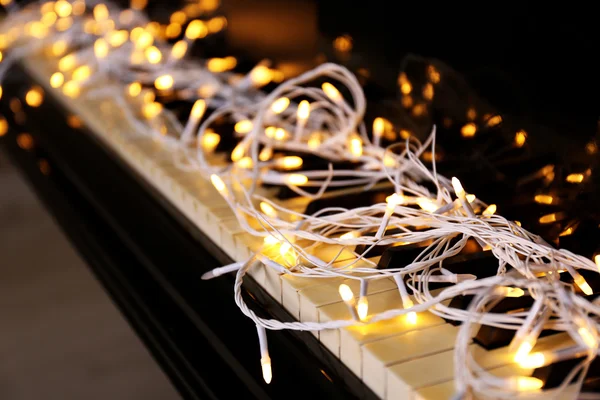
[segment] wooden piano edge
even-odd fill
[[[67,132],[75,135],[82,140],[89,142],[90,148],[95,147],[106,156],[130,179],[134,181],[142,195],[151,194],[153,200],[159,203],[161,208],[193,237],[195,241],[201,244],[219,264],[226,264],[232,262],[231,258],[227,255],[186,217],[167,199],[143,177],[129,166],[126,161],[120,158],[110,147],[94,134],[81,135],[75,132]],[[288,339],[293,338],[297,345],[306,346],[314,360],[314,365],[321,366],[320,370],[322,378],[335,383],[344,399],[348,396],[367,399],[374,399],[378,398],[371,390],[332,353],[320,343],[316,337],[307,332],[287,331],[268,335],[271,343],[276,336],[285,335]],[[245,280],[244,288],[250,293],[253,301],[247,300],[251,304],[264,316],[268,316],[285,321],[296,321],[293,317],[254,280],[250,277]],[[63,159],[68,159],[69,155],[54,146],[59,138],[55,136],[50,140],[44,136],[44,131],[30,132],[37,139],[47,145],[55,160],[60,163]],[[67,109],[63,102],[51,96],[47,96],[42,107],[52,106],[62,111],[63,117]],[[20,65],[13,68],[26,77],[48,89],[46,82],[38,82],[26,72],[24,66]],[[11,96],[9,86],[5,84],[4,100]],[[225,280],[232,287],[232,279],[219,278]],[[258,356],[256,360],[256,369],[259,369]],[[201,282],[198,282],[198,289],[200,289]],[[240,311],[239,316],[245,318]],[[329,396],[335,394],[328,391]]]

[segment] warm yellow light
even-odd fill
[[[266,215],[273,218],[277,217],[277,212],[274,207],[270,205],[270,204],[263,201],[259,205],[262,212]]]
[[[362,321],[366,320],[366,319],[368,315],[368,301],[367,297],[361,296],[363,297],[360,297],[358,302],[357,305],[357,313],[360,320]]]
[[[553,200],[553,197],[549,195],[539,194],[534,197],[535,202],[542,204],[552,204]]]
[[[109,46],[105,39],[100,38],[95,41],[94,46],[94,53],[97,58],[101,59],[106,57],[107,56],[109,51]]]
[[[170,23],[166,28],[165,33],[166,37],[170,39],[174,39],[180,35],[182,30],[182,26],[178,23]]]
[[[497,212],[497,207],[495,204],[491,204],[481,213],[484,215],[489,216],[495,214],[496,210]]]
[[[297,156],[286,156],[276,160],[276,165],[279,167],[287,170],[300,168],[302,166],[303,162],[302,158]]]
[[[154,37],[153,36],[150,32],[146,31],[143,31],[135,41],[135,47],[138,49],[143,50],[147,48],[152,45],[154,41]]]
[[[349,52],[352,48],[352,38],[348,35],[344,35],[337,37],[333,42],[333,46],[337,51],[342,52]]]
[[[25,102],[31,107],[38,107],[42,104],[44,96],[43,90],[39,87],[34,87],[29,90],[26,94],[25,98]]]
[[[225,184],[221,178],[217,175],[212,173],[211,178],[211,182],[218,192],[224,195],[227,193],[227,188]]]
[[[537,353],[532,353],[524,357],[518,361],[519,367],[525,369],[534,369],[542,367],[547,364],[546,358],[544,354],[540,352],[535,352]]]
[[[418,314],[415,312],[408,312],[406,315],[407,322],[412,325],[416,325],[418,321]]]
[[[184,57],[187,51],[188,47],[187,41],[181,40],[174,44],[171,50],[171,54],[173,58],[178,59],[180,59]]]
[[[430,83],[428,83],[424,85],[423,90],[423,97],[427,100],[432,100],[434,96],[434,89],[432,84]]]
[[[580,288],[585,295],[590,295],[594,294],[592,289],[583,276],[579,274],[578,274],[574,277],[574,281],[576,285]]]
[[[576,227],[577,226],[570,226],[560,233],[559,236],[562,237],[571,235],[574,231]]]
[[[186,29],[185,34],[186,38],[193,40],[200,38],[204,38],[208,34],[208,30],[205,23],[200,20],[192,20]]]
[[[0,100],[2,98],[3,90],[1,84],[0,87]]]
[[[69,16],[70,17],[62,18],[58,19],[55,26],[56,30],[60,32],[64,31],[68,29],[72,26],[73,22],[73,18]]]
[[[599,270],[600,270],[600,254],[598,254],[594,256],[594,261]],[[1,89],[0,92],[1,94]]]
[[[59,88],[64,82],[64,76],[63,74],[59,72],[55,72],[51,77],[50,79],[50,83],[51,87],[55,88]]]
[[[534,346],[536,340],[532,340],[528,338],[526,338],[519,346],[516,352],[515,351],[514,360],[515,362],[519,363],[530,353]]]
[[[265,236],[263,240],[264,245],[268,246],[272,246],[278,244],[279,242],[279,240],[273,236],[271,235],[267,235],[269,236]]]
[[[433,65],[429,65],[427,69],[428,79],[429,77],[430,82],[434,83],[439,83],[440,79],[440,74],[437,70]]]
[[[589,329],[585,327],[581,327],[579,328],[578,329],[578,333],[582,340],[588,348],[593,349],[597,349],[598,345],[598,342],[595,336],[591,333]]]
[[[475,201],[476,200],[476,196],[473,194],[466,194],[466,198],[469,203],[471,203]]]
[[[42,16],[41,21],[46,27],[50,27],[56,22],[57,18],[57,14],[54,12],[47,12],[49,13],[44,13]]]
[[[88,79],[91,74],[91,69],[88,65],[84,65],[79,67],[74,70],[72,75],[72,79],[78,82],[82,82]]]
[[[62,0],[57,0],[54,6],[54,10],[57,15],[61,17],[65,17],[69,16],[72,12],[72,6],[68,1]]]
[[[237,122],[234,126],[235,133],[236,132],[242,134],[246,134],[253,130],[253,125],[252,121],[245,119],[247,120],[242,120]]]
[[[152,119],[156,117],[161,113],[163,108],[161,104],[156,102],[151,102],[143,105],[142,109],[142,113],[146,119]]]
[[[320,134],[315,132],[311,134],[308,140],[308,147],[311,149],[315,149],[319,147],[321,143],[321,136]]]
[[[67,81],[63,86],[63,93],[67,96],[71,98],[75,98],[79,96],[80,92],[80,88],[78,83],[74,81]]]
[[[265,147],[260,151],[259,156],[259,160],[265,162],[271,159],[273,155],[273,151],[271,147]]]
[[[524,296],[525,293],[521,288],[513,287],[500,286],[495,289],[495,293],[500,296],[508,297],[512,297],[515,298]]]
[[[305,184],[308,182],[308,178],[304,175],[300,174],[289,174],[285,177],[285,181],[289,184],[291,185],[300,186]]]
[[[310,111],[310,103],[306,100],[302,100],[299,104],[297,111],[297,119],[306,121],[309,117]]]
[[[220,31],[226,27],[227,25],[227,21],[225,17],[221,16],[217,17],[215,17],[210,19],[207,23],[207,27],[209,32],[211,33],[215,33]]]
[[[131,42],[135,43],[141,36],[145,31],[143,27],[139,26],[137,26],[130,31],[130,38]]]
[[[517,220],[514,221],[515,225],[516,225],[520,227],[522,226],[521,222]]]
[[[265,359],[266,358],[261,358],[261,363],[263,378],[268,385],[271,382],[272,378],[272,369],[270,359]]]
[[[276,114],[279,114],[286,110],[290,103],[290,102],[289,98],[285,97],[281,97],[273,102],[271,106],[271,111]]]
[[[66,71],[70,70],[74,68],[76,64],[76,58],[74,54],[70,54],[61,58],[58,64],[58,67],[60,71]]]
[[[59,40],[55,42],[54,42],[51,49],[52,50],[52,54],[57,57],[63,55],[67,49],[68,45],[66,41],[67,40]]]
[[[466,112],[467,119],[471,120],[472,122],[477,116],[477,111],[473,108],[471,107],[467,109],[467,114]]]
[[[172,88],[174,83],[174,80],[172,76],[167,74],[168,75],[164,75],[160,76],[155,80],[154,84],[157,90],[167,90]]]
[[[175,11],[170,17],[170,22],[173,23],[177,23],[182,25],[187,21],[187,17],[185,13],[182,11]]]
[[[585,178],[584,174],[578,173],[572,173],[574,174],[570,174],[566,177],[566,181],[570,183],[581,183],[584,179]]]
[[[284,257],[285,257],[288,255],[292,255],[294,254],[294,250],[293,250],[291,245],[287,242],[283,242],[281,246],[279,251],[281,256]]]
[[[284,140],[288,135],[287,131],[285,129],[281,128],[276,128],[273,136],[276,140]]]
[[[272,73],[270,69],[263,65],[258,65],[254,67],[250,73],[250,79],[255,87],[259,87],[263,86],[267,84],[271,81],[272,77]]]
[[[499,125],[502,121],[502,117],[499,115],[495,115],[488,119],[487,124],[489,127],[493,127]]]
[[[387,203],[386,207],[391,211],[395,210],[395,208],[399,205],[403,204],[405,201],[404,195],[400,194],[394,193],[391,195],[386,197],[386,203]]]
[[[461,129],[461,135],[466,138],[475,136],[477,130],[477,126],[473,123],[466,123]]]
[[[127,88],[128,94],[132,97],[136,97],[140,94],[142,90],[142,86],[140,82],[132,82],[132,83],[128,85],[128,90]],[[154,101],[154,99],[151,100]]]
[[[333,101],[337,103],[343,101],[342,95],[341,94],[335,86],[328,82],[324,82],[321,87],[326,96]]]
[[[341,297],[344,302],[348,302],[353,300],[354,296],[352,290],[348,285],[344,284],[340,284],[338,290]]]
[[[388,167],[395,167],[397,166],[397,162],[394,156],[393,155],[388,153],[389,154],[385,154],[383,161],[385,166]]]
[[[73,2],[72,7],[72,13],[74,16],[78,16],[82,15],[85,11],[86,6],[84,0],[77,0]]]
[[[131,0],[130,5],[131,8],[137,10],[142,10],[147,6],[148,0]]]
[[[341,235],[340,238],[342,240],[349,240],[354,239],[360,237],[360,233],[357,231],[350,231]]]
[[[145,51],[145,55],[147,59],[150,64],[159,64],[162,59],[162,54],[158,48],[154,46],[149,46]]]
[[[117,31],[113,31],[109,32],[106,36],[106,39],[111,46],[114,47],[119,47],[128,41],[129,35],[128,31],[124,30],[119,30]]]
[[[539,223],[544,224],[556,222],[562,215],[562,213],[552,213],[543,216],[539,218]]]
[[[5,118],[0,116],[0,137],[4,136],[8,131],[8,123]]]
[[[374,119],[373,123],[373,127],[372,132],[373,130],[373,135],[377,136],[381,136],[384,134],[385,130],[385,126],[386,124],[384,119],[380,117],[378,117]]]
[[[220,135],[216,133],[212,132],[205,132],[203,136],[202,137],[202,146],[205,151],[210,153],[214,151],[220,142]]]
[[[354,135],[350,138],[349,143],[349,149],[352,154],[354,157],[358,157],[362,156],[363,152],[363,149],[362,140],[358,135]]]
[[[253,161],[251,157],[245,156],[246,157],[242,157],[236,164],[239,168],[245,169],[249,169],[253,167]]]
[[[54,12],[55,2],[53,1],[49,1],[42,4],[41,5],[39,10],[41,14],[49,13],[50,12]],[[5,6],[4,1],[0,0],[0,4]]]
[[[102,3],[96,5],[93,9],[93,15],[95,20],[97,21],[101,21],[109,18],[109,11],[106,5]]]
[[[454,177],[453,176],[451,181],[455,192],[455,193],[457,197],[462,198],[464,195],[465,197],[465,192],[461,183],[458,178]]]
[[[206,109],[206,104],[205,100],[201,99],[200,99],[195,102],[193,106],[190,114],[194,119],[198,120],[203,116]]]
[[[230,56],[223,58],[212,58],[208,60],[207,64],[207,68],[212,72],[218,73],[227,71],[233,69],[237,65],[237,61],[235,57]]]
[[[245,144],[242,142],[235,147],[231,154],[231,159],[234,163],[238,161],[244,156],[245,152]]]
[[[410,94],[412,90],[412,86],[410,82],[407,81],[407,82],[402,83],[400,86],[400,90],[402,94],[406,95]]]
[[[424,197],[420,197],[415,200],[415,201],[419,207],[425,211],[433,213],[434,212],[439,208],[437,204],[430,199]]]
[[[544,384],[544,382],[538,378],[525,376],[515,376],[517,377],[512,377],[508,379],[508,386],[513,390],[521,392],[526,391],[533,391],[538,390],[542,388]]]
[[[527,137],[527,133],[523,130],[518,130],[520,131],[516,132],[514,140],[517,147],[521,147],[525,144]]]

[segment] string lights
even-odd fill
[[[516,331],[510,346],[516,364],[534,369],[558,360],[582,358],[578,371],[597,355],[600,304],[577,293],[593,295],[592,287],[578,270],[598,271],[598,263],[568,251],[553,249],[537,236],[495,213],[497,208],[466,192],[458,178],[447,179],[424,165],[420,158],[428,151],[435,162],[435,131],[422,143],[407,133],[400,142],[386,148],[381,144],[392,123],[376,117],[370,135],[363,120],[367,103],[357,78],[343,66],[327,63],[282,83],[267,94],[259,89],[280,79],[280,73],[264,61],[244,75],[233,72],[238,60],[229,57],[198,61],[184,59],[192,43],[224,29],[227,21],[220,16],[202,20],[203,10],[183,9],[173,14],[167,26],[153,25],[142,12],[146,2],[135,1],[130,9],[122,10],[110,2],[61,1],[32,4],[20,10],[13,4],[0,28],[1,78],[11,63],[27,55],[45,52],[57,66],[48,84],[70,97],[93,96],[110,98],[124,106],[124,112],[138,129],[132,135],[149,135],[172,149],[176,166],[206,177],[235,213],[241,227],[250,234],[264,238],[264,247],[248,260],[215,269],[203,275],[204,280],[235,272],[235,300],[241,311],[256,323],[263,376],[268,384],[273,377],[266,330],[291,329],[317,331],[378,322],[403,315],[411,325],[419,326],[419,313],[428,312],[461,323],[455,347],[455,379],[458,393],[482,393],[508,399],[522,392],[542,398],[542,380],[529,376],[497,377],[478,364],[469,347],[475,327],[483,325]],[[244,276],[259,263],[279,273],[310,278],[339,277],[360,282],[358,297],[346,282],[338,287],[340,298],[346,305],[351,318],[324,322],[284,322],[258,317],[242,299],[241,288]],[[302,207],[273,199],[273,185],[309,199],[318,199],[331,192],[354,194],[379,186],[390,192],[386,201],[347,209],[343,203],[308,215]],[[444,261],[461,253],[471,238],[497,259],[497,271],[493,276],[477,277],[477,271],[455,272]],[[403,306],[376,313],[369,309],[368,288],[375,280],[394,278]],[[420,244],[423,250],[411,261],[381,269],[368,251],[376,246],[403,246]],[[539,352],[533,350],[543,330],[565,331],[575,343],[571,349]],[[167,95],[194,103],[185,127],[160,102],[160,96]],[[534,305],[520,313],[493,313],[493,305],[503,298],[531,297]],[[354,259],[321,258],[317,250],[335,244],[354,254]],[[475,295],[467,309],[451,308],[449,300],[464,294]],[[40,87],[27,92],[26,103],[35,108],[44,100]],[[215,154],[220,144],[233,139],[235,143],[228,151],[227,161]],[[120,83],[109,89],[95,85],[99,76],[109,76]],[[403,73],[399,79],[401,92],[408,96],[414,89]],[[314,169],[307,160],[313,155],[328,161],[328,167]],[[229,138],[216,128],[221,119],[234,124]],[[468,122],[460,131],[468,139],[477,133],[476,125]],[[566,176],[566,182],[581,183],[589,174],[579,173]],[[540,224],[558,221],[563,215],[555,213],[540,217]],[[556,200],[548,194],[534,196],[537,203],[552,204]],[[528,135],[520,130],[514,140],[522,147]],[[561,388],[578,379],[576,372],[567,376]],[[422,90],[426,98],[434,97],[431,83]],[[434,69],[429,71],[433,83],[439,82],[440,74]],[[561,271],[571,276],[570,284],[561,279]],[[177,39],[183,32],[183,38],[171,46],[165,39]],[[444,289],[429,288],[433,284],[444,284]],[[488,125],[502,122],[490,118]]]

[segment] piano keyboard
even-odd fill
[[[263,240],[248,234],[240,227],[233,212],[211,183],[195,172],[186,172],[175,165],[173,150],[159,140],[135,133],[135,129],[123,115],[121,107],[109,99],[87,98],[84,90],[77,100],[70,99],[59,90],[51,88],[48,83],[52,74],[56,69],[56,61],[41,55],[24,60],[24,66],[45,91],[60,101],[70,113],[79,117],[94,135],[107,147],[121,158],[170,202],[198,228],[236,262],[245,261],[262,246]],[[454,376],[454,348],[459,328],[432,313],[424,312],[419,314],[416,323],[403,316],[366,325],[314,332],[323,345],[334,354],[370,388],[383,399],[448,399],[455,395]],[[275,299],[299,321],[323,321],[352,318],[346,305],[340,298],[337,287],[345,282],[356,294],[359,290],[358,281],[339,278],[307,278],[279,274],[269,267],[257,266],[248,273]],[[483,368],[500,376],[507,376],[516,374],[530,376],[535,371],[518,369],[506,345],[489,350],[474,342],[471,346],[475,358]],[[402,308],[402,302],[394,279],[388,278],[374,281],[369,287],[368,297],[370,312],[375,313],[394,308]],[[539,340],[533,351],[563,347],[569,343],[568,335],[562,333],[545,336]],[[94,87],[123,90],[117,83],[99,77]],[[340,267],[353,260],[354,255],[345,248],[336,262]],[[300,210],[307,206],[307,199],[296,198],[284,201]],[[575,388],[570,388],[558,398],[572,398]],[[337,246],[330,246],[324,251],[335,254],[342,249]],[[281,372],[274,358],[274,376]],[[371,257],[370,261],[377,262],[381,255]],[[198,282],[199,291],[207,283]]]

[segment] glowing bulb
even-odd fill
[[[72,6],[68,1],[62,0],[57,0],[54,6],[54,10],[58,16],[62,17],[66,17],[70,15],[72,12]]]
[[[424,85],[422,93],[424,98],[428,100],[432,100],[434,96],[434,89],[432,84],[430,83],[428,83]]]
[[[249,169],[253,167],[253,161],[251,157],[245,156],[247,157],[243,157],[238,161],[236,163],[237,166],[243,169]]]
[[[74,81],[69,81],[64,84],[63,89],[63,93],[67,96],[71,98],[75,98],[79,96],[80,92],[80,88],[78,83]]]
[[[203,116],[206,109],[206,104],[205,100],[201,99],[198,99],[194,104],[191,111],[190,116],[198,120]]]
[[[355,135],[350,139],[349,143],[349,147],[350,151],[354,157],[358,157],[362,156],[363,152],[363,149],[362,142],[361,138]]]
[[[95,41],[94,46],[94,53],[96,57],[100,59],[105,58],[108,54],[109,50],[109,46],[107,42],[103,39],[100,38]]]
[[[420,197],[415,200],[415,201],[419,207],[425,211],[433,213],[434,212],[439,208],[437,204],[430,199],[424,197]]]
[[[284,257],[289,254],[293,254],[293,250],[291,245],[287,242],[283,242],[281,246],[279,251],[281,256]]]
[[[535,340],[530,338],[525,338],[519,346],[516,352],[515,351],[514,360],[515,362],[519,363],[530,353],[534,346],[535,342]]]
[[[503,286],[495,288],[495,294],[506,297],[511,297],[515,298],[524,296],[525,292],[520,288],[512,287],[508,287]]]
[[[270,69],[263,65],[258,65],[254,67],[250,73],[250,78],[254,86],[259,87],[263,86],[269,83],[272,78],[272,74]]]
[[[321,138],[319,133],[315,133],[311,134],[308,140],[308,147],[311,149],[315,149],[319,147],[321,143]]]
[[[248,120],[242,120],[237,122],[234,126],[235,133],[236,132],[242,134],[246,134],[253,130],[253,125],[252,121]]]
[[[193,40],[200,38],[204,38],[208,34],[208,30],[205,23],[200,20],[192,20],[186,29],[185,34],[186,38]]]
[[[207,22],[207,26],[210,33],[214,33],[219,31],[226,27],[227,23],[227,21],[225,17],[219,16],[221,17],[216,17],[212,18]]]
[[[96,5],[93,9],[93,15],[95,20],[97,21],[101,21],[109,18],[109,11],[106,5],[102,3]]]
[[[46,27],[50,27],[56,22],[57,18],[57,14],[54,12],[47,12],[49,13],[44,13],[41,19],[41,21]]]
[[[150,32],[144,31],[139,36],[135,42],[135,46],[136,48],[141,50],[145,49],[153,44],[154,40],[153,36]]]
[[[265,236],[263,240],[264,245],[271,246],[275,245],[279,243],[279,240],[273,236],[271,235],[267,235],[269,236]]]
[[[263,378],[268,385],[271,382],[272,378],[272,371],[271,362],[269,358],[267,357],[261,357],[261,362]]]
[[[598,346],[598,342],[595,336],[591,333],[589,329],[585,327],[581,327],[579,328],[578,329],[578,333],[582,340],[588,348],[592,349],[596,349]]]
[[[284,140],[287,136],[288,135],[286,130],[282,128],[277,128],[274,133],[274,135],[273,137],[277,140]]]
[[[87,80],[91,74],[91,69],[88,65],[83,65],[74,70],[74,71],[72,75],[72,79],[78,82],[81,82]]]
[[[72,7],[72,13],[75,17],[76,16],[82,15],[85,11],[86,6],[85,4],[85,0],[77,0],[73,2]]]
[[[545,383],[543,381],[537,378],[533,377],[521,376],[516,377],[512,377],[508,379],[508,386],[513,390],[521,392],[526,391],[533,391],[541,389]]]
[[[216,133],[212,132],[205,132],[203,136],[202,137],[202,147],[203,147],[205,151],[210,153],[214,151],[220,142],[220,135]]]
[[[231,159],[234,163],[238,161],[244,156],[245,152],[245,144],[242,142],[235,147],[231,154]]]
[[[141,83],[139,82],[134,82],[130,84],[129,84],[127,88],[128,94],[132,97],[136,97],[141,93],[142,89]]]
[[[499,115],[495,115],[488,119],[487,124],[489,127],[493,127],[499,125],[502,121],[502,117]]]
[[[542,204],[552,204],[553,201],[553,197],[549,195],[545,195],[541,194],[539,195],[535,195],[534,200],[536,202]]]
[[[566,181],[570,183],[581,183],[584,179],[585,178],[583,174],[579,173],[572,173],[574,174],[570,174],[566,177]]]
[[[595,263],[599,270],[600,270],[600,254],[596,255],[595,254],[594,261]],[[1,90],[0,92],[1,94]]]
[[[8,131],[8,123],[5,118],[1,117],[0,118],[0,137],[4,136]]]
[[[523,130],[518,130],[520,131],[516,132],[514,140],[515,142],[516,147],[521,147],[525,144],[527,137],[527,133]]]
[[[308,182],[308,178],[304,175],[298,174],[289,174],[285,177],[285,181],[289,184],[291,185],[300,186],[305,184]]]
[[[74,68],[76,64],[76,59],[75,55],[71,54],[68,55],[61,58],[58,64],[58,67],[60,71],[65,71],[70,70]]]
[[[466,138],[467,138],[475,136],[477,130],[477,126],[473,123],[466,123],[461,129],[461,135]]]
[[[388,208],[395,209],[395,207],[404,203],[405,199],[403,195],[401,194],[394,193],[391,195],[386,197],[386,201],[387,205]]]
[[[322,85],[322,89],[326,96],[330,98],[333,101],[337,103],[338,103],[344,100],[343,99],[339,91],[332,84],[328,82],[324,82]]]
[[[484,215],[489,216],[495,214],[496,210],[497,212],[497,207],[495,204],[491,204],[481,213]]]
[[[174,81],[173,77],[170,75],[164,75],[157,77],[154,83],[156,89],[161,90],[167,90],[173,87]]]
[[[150,46],[152,47],[148,47],[145,51],[145,55],[147,59],[150,64],[159,64],[162,59],[162,54],[158,48],[154,46]]]
[[[385,128],[385,121],[382,117],[378,117],[374,119],[373,123],[373,127],[372,132],[373,130],[373,135],[377,136],[381,136],[384,134]]]
[[[290,102],[289,98],[285,97],[281,97],[272,103],[271,107],[271,111],[276,114],[280,114],[281,113],[287,109],[290,103]]]
[[[476,197],[474,194],[466,194],[466,198],[469,203],[471,203],[475,201]]]
[[[162,107],[163,108],[161,104],[156,102],[152,102],[150,103],[144,104],[142,108],[142,113],[146,119],[153,119],[159,115],[162,111]]]
[[[184,11],[175,11],[170,17],[170,22],[173,23],[183,24],[187,21],[187,17]]]
[[[299,104],[297,111],[297,116],[298,120],[306,120],[309,118],[310,110],[310,104],[307,100],[302,100]]]
[[[51,47],[52,53],[53,55],[58,57],[65,53],[67,49],[68,45],[66,41],[67,40],[59,40],[52,44],[52,49]]]
[[[412,86],[410,82],[406,82],[401,84],[400,89],[403,94],[406,95],[410,94],[412,90]]]
[[[187,41],[181,40],[174,44],[171,50],[171,54],[173,58],[178,59],[180,59],[184,57],[187,51],[188,47]]]
[[[218,73],[227,71],[233,69],[237,65],[237,61],[235,57],[230,56],[223,58],[211,58],[207,63],[207,68],[212,72]]]
[[[561,215],[560,213],[552,213],[543,216],[539,218],[539,223],[544,224],[556,222]]]
[[[407,322],[411,324],[412,325],[416,325],[418,320],[418,316],[416,312],[408,312],[406,315]]]
[[[227,188],[225,184],[221,178],[217,175],[212,173],[211,178],[211,182],[218,192],[225,196],[227,193]]]
[[[270,204],[263,201],[259,205],[262,212],[268,216],[273,218],[277,217],[277,212],[274,207],[270,205]]]
[[[349,240],[354,239],[360,237],[360,232],[356,231],[350,231],[346,233],[340,236],[341,241],[342,240]]]
[[[576,273],[574,277],[574,281],[577,286],[581,289],[583,293],[587,295],[591,295],[593,294],[593,290],[592,289],[583,276],[578,273]]]
[[[177,23],[170,23],[166,28],[165,33],[166,37],[170,39],[172,39],[176,38],[181,34],[182,28],[181,24]]]
[[[457,197],[461,198],[465,196],[465,192],[461,183],[456,177],[452,177],[452,185],[454,189],[455,193]]]
[[[34,87],[27,92],[25,98],[26,103],[31,107],[38,107],[42,104],[43,100],[43,93],[42,89],[38,87]]]
[[[363,297],[360,297],[358,302],[357,305],[357,313],[360,320],[363,321],[367,318],[368,312],[368,301],[367,297],[361,296]]]
[[[131,8],[137,10],[142,10],[147,6],[148,0],[131,0],[130,5]]]
[[[344,302],[349,302],[353,300],[354,299],[354,295],[351,289],[348,285],[344,284],[340,284],[338,290],[341,297]]]
[[[259,160],[265,162],[271,159],[273,155],[273,151],[271,147],[264,147],[259,154]]]
[[[128,31],[124,30],[120,30],[118,31],[113,31],[108,34],[106,38],[109,44],[113,47],[118,47],[122,45],[126,42],[127,42],[129,35]]]
[[[536,352],[523,357],[518,362],[520,368],[527,369],[534,369],[539,368],[544,366],[547,362],[546,358],[544,354],[540,352]]]
[[[302,166],[303,162],[302,158],[301,158],[297,156],[286,156],[276,160],[276,165],[279,167],[287,170],[300,168]]]

